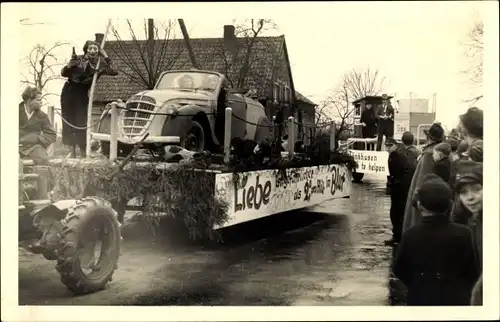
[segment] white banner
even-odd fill
[[[353,156],[357,164],[357,172],[361,173],[365,173],[389,175],[388,168],[388,152],[384,151],[378,151],[356,150],[348,150],[348,153]]]
[[[350,196],[352,181],[351,171],[344,165],[325,165],[312,167],[294,168],[283,170],[267,170],[239,173],[237,180],[232,173],[216,174],[216,197],[226,200],[229,204],[228,212],[230,217],[229,221],[218,229],[275,214],[316,205],[328,200],[342,198]]]

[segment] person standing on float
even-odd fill
[[[381,151],[382,145],[383,136],[385,135],[386,139],[393,136],[394,130],[394,119],[395,111],[391,104],[389,99],[387,95],[383,93],[382,98],[383,102],[381,107],[378,108],[377,115],[378,122],[378,127],[377,148],[376,146],[377,151]]]
[[[97,77],[104,75],[116,76],[119,73],[111,67],[111,60],[104,50],[100,50],[97,42],[88,40],[83,47],[84,55],[76,55],[74,47],[71,59],[67,65],[62,68],[61,75],[67,79],[63,87],[61,94],[61,112],[63,120],[62,135],[63,144],[67,145],[71,148],[70,157],[76,157],[76,147],[79,147],[81,156],[85,157],[86,144],[87,109],[88,109],[89,94],[94,74],[97,72]],[[98,60],[100,54],[105,59],[100,64],[99,70],[96,69]]]
[[[360,121],[360,122],[362,126],[362,137],[365,138],[373,138],[376,136],[377,130],[377,120],[373,109],[371,104],[366,104],[365,108],[361,114]],[[369,150],[373,150],[373,144],[371,143],[367,146],[369,146]]]

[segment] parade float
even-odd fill
[[[361,131],[360,117],[368,104],[372,105],[375,113],[382,106],[383,96],[368,96],[357,99],[353,102],[354,114],[353,119],[354,131],[353,135],[342,144],[344,150],[352,156],[358,165],[353,175],[354,182],[361,182],[365,174],[369,174],[377,176],[389,176],[388,165],[388,153],[382,145],[381,151],[376,151],[377,137],[371,138],[363,138]],[[423,112],[413,113],[411,101],[409,106],[401,106],[397,100],[398,107],[395,111],[394,120],[394,138],[399,142],[403,134],[408,131],[414,135],[417,146],[421,147],[425,139],[424,130],[430,128],[435,118],[435,105],[431,113]],[[389,101],[394,97],[388,96]],[[404,107],[404,110],[399,109]]]
[[[164,72],[154,90],[137,93],[125,102],[117,101],[108,104],[103,112],[97,132],[88,127],[88,152],[86,158],[51,158],[49,167],[34,166],[30,160],[22,160],[20,166],[20,196],[26,196],[20,203],[20,240],[39,239],[25,247],[30,251],[42,254],[46,259],[56,260],[62,283],[75,294],[94,293],[104,288],[117,268],[121,242],[120,226],[128,209],[141,211],[143,219],[155,223],[165,216],[183,224],[192,240],[219,239],[218,229],[285,212],[314,206],[328,200],[350,197],[352,172],[357,165],[352,156],[336,149],[335,124],[331,123],[329,141],[314,140],[305,144],[297,140],[295,119],[292,115],[286,120],[288,132],[288,146],[283,149],[282,138],[273,135],[273,126],[267,119],[264,107],[257,101],[248,96],[249,91],[228,90],[224,87],[225,77],[220,72],[191,70]],[[177,88],[165,80],[179,79],[185,76],[206,85],[189,88]],[[222,127],[222,136],[216,132]],[[94,82],[89,95],[93,95]]]

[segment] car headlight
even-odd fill
[[[171,103],[167,103],[163,106],[165,107],[165,113],[168,115],[173,115],[171,116],[177,115],[179,106],[175,104]]]

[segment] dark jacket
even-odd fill
[[[407,305],[469,305],[472,288],[479,277],[480,273],[477,255],[474,249],[471,230],[463,225],[451,223],[447,217],[440,215],[422,218],[421,223],[410,228],[403,236],[394,263],[394,274],[408,287]]]
[[[395,110],[394,109],[392,105],[393,104],[388,103],[387,106],[385,113],[384,112],[384,107],[385,106],[381,105],[378,107],[376,116],[377,120],[382,121],[386,121],[391,120],[389,121],[394,121]],[[384,115],[388,117],[389,118],[383,119],[379,118]]]
[[[365,109],[362,113],[360,119],[360,123],[364,123],[367,125],[362,127],[362,130],[363,138],[372,138],[376,136],[377,128],[377,121],[374,110],[372,109]]]
[[[451,170],[452,165],[451,164],[451,160],[447,157],[440,160],[434,162],[433,168],[433,172],[446,182],[450,184],[451,178]]]
[[[61,76],[68,78],[68,81],[72,83],[85,84],[91,85],[96,70],[92,68],[88,58],[84,55],[80,55],[75,58],[71,60],[69,64],[61,69]],[[97,76],[98,79],[103,75],[115,76],[119,74],[112,66],[112,59],[108,57],[103,60],[101,60]]]
[[[36,146],[41,146],[46,149],[52,144],[55,143],[57,136],[55,131],[49,119],[47,114],[40,110],[33,112],[33,114],[29,120],[26,114],[23,101],[19,105],[19,139],[22,146],[20,152],[28,156]]]
[[[419,155],[420,155],[420,151],[413,145],[408,145],[410,146],[405,146],[405,154],[407,158],[410,168],[411,173],[412,177],[416,169],[417,164]]]
[[[482,269],[482,239],[483,241],[482,232],[483,228],[482,221],[482,211],[477,218],[473,218],[472,213],[467,209],[463,206],[458,197],[456,197],[453,209],[452,216],[452,221],[456,223],[468,226],[472,231],[474,243],[479,260],[480,266]]]
[[[403,146],[399,146],[396,150],[389,153],[388,162],[389,178],[391,187],[391,191],[397,192],[399,190],[403,189],[407,192],[409,188],[411,181],[412,177],[412,173],[410,168],[410,164],[407,157]]]
[[[434,147],[439,142],[435,142],[425,146],[417,162],[417,166],[414,172],[410,187],[408,194],[405,210],[403,226],[403,233],[409,228],[416,224],[420,222],[421,215],[419,210],[413,206],[413,197],[417,189],[421,184],[422,179],[426,174],[433,173],[433,169],[434,161],[432,156]]]

